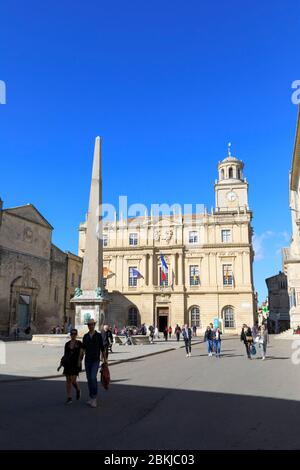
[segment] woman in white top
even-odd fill
[[[258,334],[256,338],[256,342],[258,343],[260,351],[261,351],[262,359],[263,360],[265,360],[267,347],[268,339],[268,331],[265,325],[264,324],[259,327],[259,329]]]

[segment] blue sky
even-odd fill
[[[117,204],[119,193],[128,195],[129,203],[204,203],[209,209],[214,203],[214,181],[217,175],[217,162],[226,156],[227,142],[232,141],[232,153],[245,162],[245,174],[250,184],[250,205],[254,213],[253,225],[256,236],[255,286],[262,299],[266,294],[264,278],[276,273],[281,267],[280,248],[288,244],[291,230],[288,203],[288,174],[291,164],[297,112],[296,106],[291,102],[292,82],[300,78],[299,56],[300,6],[298,1],[219,0],[215,1],[92,1],[63,0],[59,2],[4,0],[1,5],[0,54],[0,79],[7,83],[7,105],[0,105],[0,195],[7,207],[33,202],[54,227],[53,240],[60,248],[77,251],[78,225],[84,218],[87,207],[94,137],[101,134],[103,140],[103,155],[104,201]]]

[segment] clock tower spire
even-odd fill
[[[249,210],[248,199],[248,184],[243,174],[244,166],[244,162],[231,155],[231,143],[228,144],[228,156],[218,164],[218,179],[215,184],[216,206],[216,212],[229,212],[243,210]]]

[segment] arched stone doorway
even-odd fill
[[[22,276],[17,277],[11,284],[10,305],[10,333],[12,333],[18,328],[20,333],[24,333],[27,328],[31,327],[31,333],[34,333],[36,329],[37,311],[37,299],[40,288],[39,284],[32,276],[32,270],[28,267],[24,267]]]

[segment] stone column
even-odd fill
[[[152,289],[153,287],[153,280],[154,282],[153,275],[153,254],[152,252],[149,256],[148,275],[148,284]]]
[[[181,286],[183,285],[183,257],[182,253],[179,253],[178,256],[178,285]]]
[[[142,270],[140,271],[143,277],[141,280],[141,287],[143,287],[147,285],[147,267],[146,269],[147,263],[147,255],[142,255],[142,259],[140,263],[141,265],[140,269]]]
[[[176,275],[175,271],[176,267],[176,263],[175,256],[177,255],[173,254],[171,255],[170,256],[170,279],[169,281],[170,285],[174,287],[176,283],[175,284]]]

